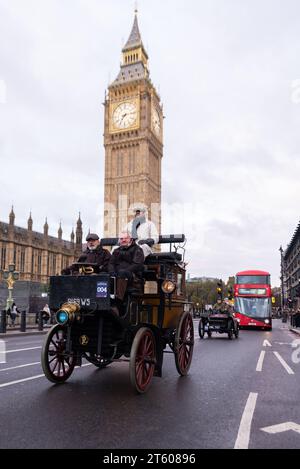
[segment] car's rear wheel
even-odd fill
[[[156,362],[156,344],[154,335],[150,328],[142,327],[137,331],[132,344],[130,358],[130,379],[133,386],[137,392],[141,394],[146,392],[150,385],[154,374]]]
[[[198,329],[199,336],[202,340],[204,338],[205,332],[205,325],[203,320],[201,319],[199,320]]]
[[[191,364],[193,352],[194,344],[194,329],[192,317],[189,312],[185,312],[180,319],[178,327],[176,331],[174,352],[175,354],[175,362],[178,373],[183,376],[187,374]]]
[[[232,340],[233,336],[233,325],[231,320],[228,324],[228,339],[231,340]]]

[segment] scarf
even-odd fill
[[[146,219],[144,215],[142,215],[140,216],[135,218],[132,223],[132,238],[134,239],[138,239],[137,230],[140,225],[146,222]]]

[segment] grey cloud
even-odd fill
[[[191,0],[187,3],[180,0],[148,1],[139,0],[139,21],[144,43],[149,53],[151,78],[160,91],[166,116],[164,128],[165,143],[162,192],[166,210],[162,215],[168,227],[185,227],[188,240],[189,271],[197,275],[231,275],[243,266],[261,264],[272,271],[274,282],[278,284],[279,271],[278,246],[287,244],[298,222],[299,206],[298,183],[299,179],[300,105],[292,102],[292,82],[300,77],[297,51],[300,45],[299,26],[299,1],[259,0]],[[36,229],[42,229],[45,216],[49,219],[50,231],[55,235],[61,218],[64,234],[68,238],[80,209],[84,225],[100,232],[102,228],[104,162],[103,135],[103,100],[106,86],[117,76],[121,49],[129,34],[133,18],[133,6],[131,0],[67,0],[63,2],[56,0],[0,0],[0,79],[7,83],[7,104],[0,104],[0,219],[6,220],[13,201],[18,222],[24,227],[31,207]],[[167,208],[176,203],[187,204],[183,218],[168,220]],[[223,250],[225,240],[230,249]]]

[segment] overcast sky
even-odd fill
[[[186,233],[188,272],[193,276],[213,276],[225,279],[246,268],[260,268],[271,272],[273,285],[279,285],[280,245],[287,246],[299,221],[300,137],[300,1],[293,0],[138,0],[138,18],[143,41],[149,55],[151,79],[159,91],[164,107],[164,154],[162,172],[162,232]],[[31,209],[35,231],[41,231],[47,215],[50,234],[55,236],[61,219],[64,239],[68,239],[80,211],[85,234],[89,228],[102,234],[104,163],[103,132],[103,104],[105,89],[118,75],[122,48],[128,38],[134,19],[134,0],[0,0],[0,221],[6,221],[13,202],[17,225],[25,227]]]

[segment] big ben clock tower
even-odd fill
[[[105,102],[104,146],[105,150],[104,237],[115,237],[125,225],[132,214],[129,209],[138,204],[147,208],[149,219],[154,221],[160,233],[161,176],[161,162],[163,154],[163,114],[160,99],[149,77],[148,56],[143,44],[138,25],[137,12],[135,12],[134,23],[129,38],[122,51],[122,61],[120,71],[117,78],[109,87]]]

